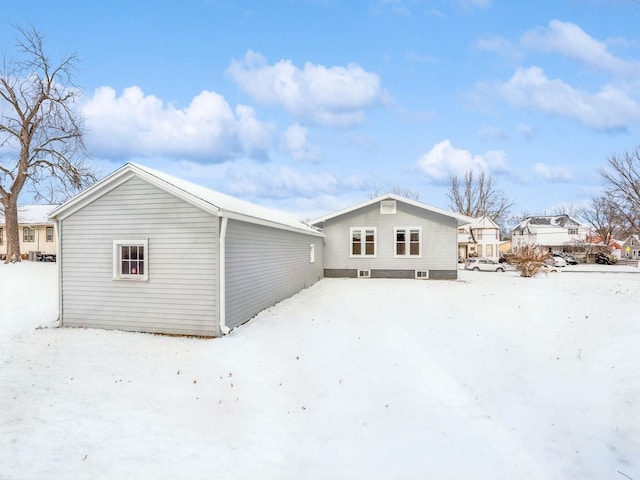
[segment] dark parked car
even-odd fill
[[[566,262],[566,263],[570,265],[574,265],[578,264],[578,262],[576,258],[570,253],[566,252],[562,252],[558,254],[558,255],[562,257]]]
[[[600,253],[597,253],[595,259],[596,263],[606,265],[612,265],[616,264],[616,259],[602,252],[598,252]]]

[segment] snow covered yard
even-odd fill
[[[369,280],[327,279],[268,310],[222,339],[201,339],[95,330],[55,328],[57,314],[56,265],[26,262],[0,266],[0,479],[332,479],[640,479],[640,322],[638,318],[639,270],[619,268],[616,273],[568,271],[525,280],[512,271],[502,274],[460,271],[459,281]]]

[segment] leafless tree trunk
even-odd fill
[[[611,203],[615,206],[619,219],[627,233],[640,233],[640,145],[636,145],[632,150],[626,151],[621,155],[612,155],[607,158],[606,165],[598,171],[608,185],[605,194]]]
[[[459,213],[476,218],[486,216],[492,220],[499,224],[505,219],[513,203],[507,199],[504,193],[498,189],[492,177],[482,173],[476,178],[471,170],[464,173],[462,181],[456,176],[450,176],[450,189],[448,195],[450,203],[450,208]]]
[[[18,200],[23,188],[29,183],[37,192],[39,184],[53,180],[63,189],[79,189],[95,181],[95,175],[86,160],[82,134],[81,116],[72,109],[79,92],[71,82],[77,59],[75,54],[65,57],[57,65],[51,62],[44,49],[44,38],[33,28],[28,29],[17,27],[18,37],[16,48],[18,58],[14,60],[5,56],[0,77],[0,200],[4,208],[7,238],[7,256],[5,262],[20,261],[20,249],[18,225]]]

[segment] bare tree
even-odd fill
[[[450,189],[448,193],[448,197],[450,202],[450,208],[457,212],[468,216],[475,217],[487,216],[492,220],[499,224],[506,219],[513,202],[509,201],[503,192],[498,189],[493,178],[483,172],[476,178],[472,171],[466,171],[462,180],[455,176],[450,176]]]
[[[620,222],[618,205],[607,195],[593,198],[590,206],[578,210],[578,217],[590,226],[600,238],[605,246],[608,246],[616,233],[620,232]]]
[[[419,193],[412,190],[408,188],[396,186],[391,186],[387,192],[384,193],[389,193],[415,201],[419,201]],[[376,198],[382,194],[379,188],[375,187],[373,191],[369,195],[370,199]]]
[[[5,263],[20,261],[20,249],[18,225],[18,199],[24,187],[28,184],[38,192],[38,186],[44,183],[56,182],[62,190],[78,190],[95,181],[95,176],[86,160],[81,117],[73,108],[76,100],[80,93],[73,84],[72,78],[78,59],[74,53],[53,64],[44,49],[44,37],[34,28],[16,27],[18,34],[16,47],[17,59],[4,56],[0,80],[0,200],[4,210],[7,238],[7,252]]]
[[[599,169],[600,174],[606,183],[606,190],[605,194],[610,202],[615,206],[621,225],[627,233],[640,233],[640,145],[636,145],[633,149],[620,155],[611,155],[607,158],[605,166]]]

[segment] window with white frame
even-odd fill
[[[315,263],[315,244],[310,244],[309,247],[309,262],[311,263]]]
[[[353,227],[350,229],[351,235],[351,257],[375,257],[377,249],[376,246],[377,236],[375,227]]]
[[[395,235],[395,257],[415,257],[413,258],[421,257],[421,245],[422,231],[421,227],[397,227],[394,229]]]
[[[148,240],[114,240],[113,245],[113,280],[137,280],[144,281],[148,280]]]
[[[569,228],[568,231],[568,235],[578,235],[578,228]]]
[[[46,227],[46,242],[53,242],[53,227]]]

